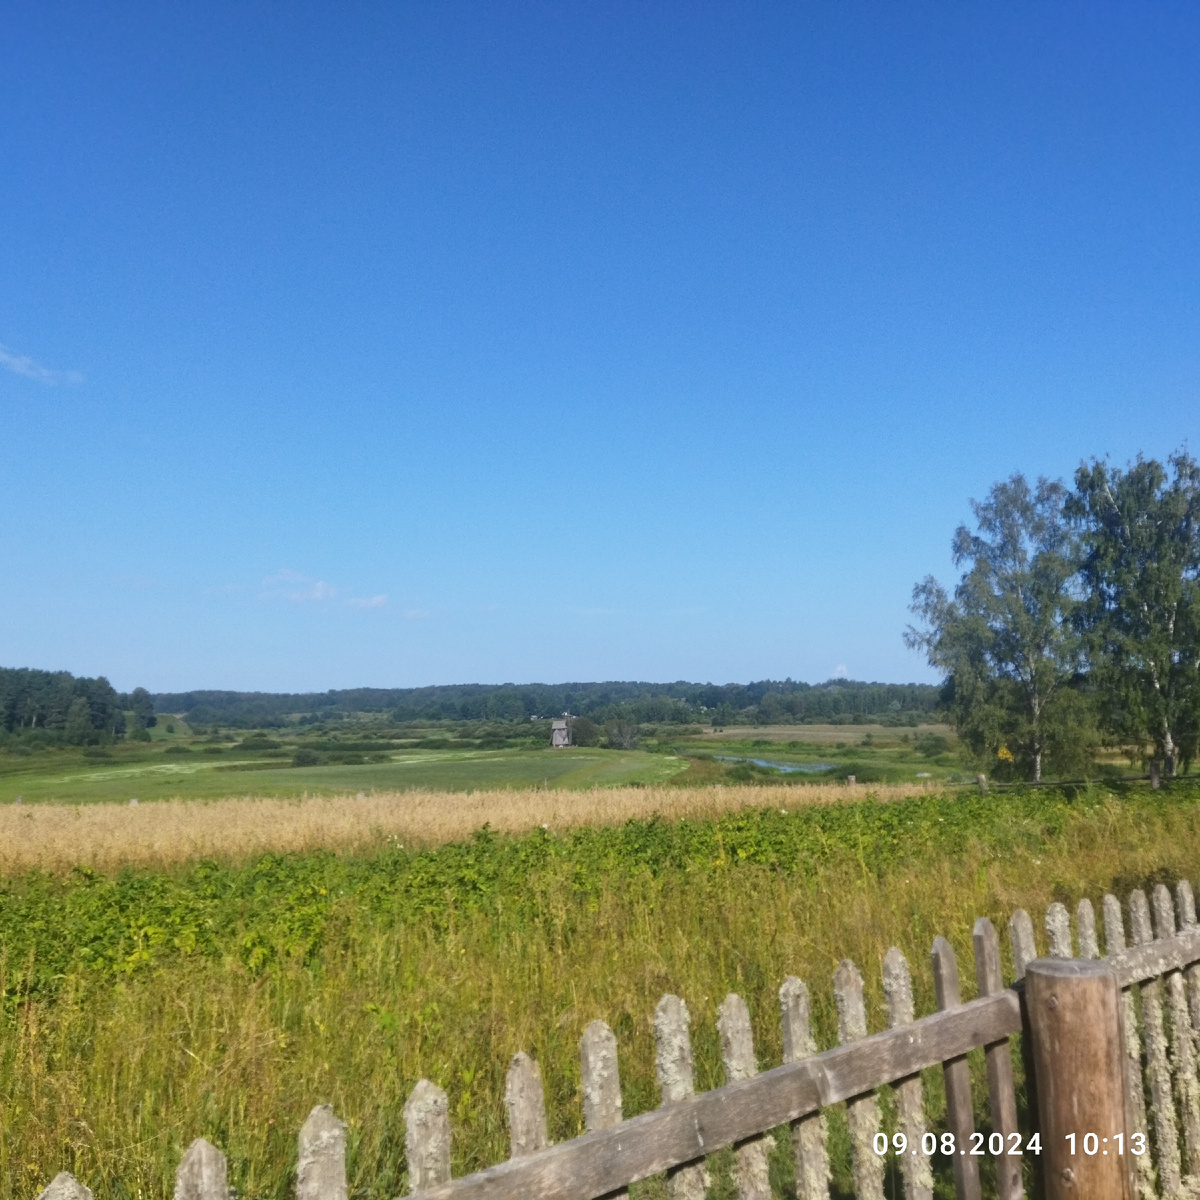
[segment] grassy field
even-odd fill
[[[509,1056],[526,1048],[543,1064],[552,1138],[568,1138],[581,1130],[577,1040],[589,1020],[603,1017],[618,1033],[627,1116],[657,1104],[651,1013],[664,991],[684,996],[692,1016],[699,1088],[722,1083],[714,1015],[727,991],[743,994],[750,1006],[762,1066],[781,1058],[775,991],[788,972],[809,980],[819,1044],[836,1040],[830,977],[844,955],[864,969],[872,1029],[884,1024],[879,962],[890,944],[901,946],[913,964],[919,1014],[934,1006],[927,956],[934,935],[947,934],[960,954],[965,994],[971,995],[970,933],[976,915],[1002,923],[1018,904],[1038,915],[1045,905],[1178,876],[1195,879],[1200,856],[1200,791],[1184,782],[1167,789],[989,794],[963,790],[897,800],[795,805],[803,789],[744,789],[763,806],[703,815],[712,798],[667,788],[693,815],[475,837],[418,848],[381,836],[350,853],[247,854],[228,844],[210,860],[112,870],[7,874],[0,884],[0,1198],[27,1197],[63,1167],[85,1179],[99,1197],[166,1197],[181,1148],[201,1133],[228,1151],[238,1196],[284,1198],[291,1195],[295,1132],[312,1104],[328,1100],[349,1123],[351,1196],[387,1200],[406,1191],[401,1105],[417,1078],[428,1076],[449,1092],[456,1175],[504,1158],[503,1079]],[[790,1169],[784,1132],[771,1162],[776,1194],[788,1195]],[[833,1113],[837,1186],[848,1189],[844,1128]],[[731,1196],[728,1154],[714,1162],[713,1196]],[[78,811],[121,822],[163,805]],[[942,1119],[936,1071],[930,1074],[930,1117]],[[629,789],[630,804],[651,799],[649,790]],[[75,843],[83,858],[96,826]]]
[[[310,795],[329,796],[358,791],[395,792],[416,789],[461,790],[549,786],[571,788],[661,783],[687,767],[687,762],[673,755],[574,748],[555,750],[497,749],[406,750],[386,753],[386,761],[293,766],[285,759],[219,746],[220,754],[204,754],[205,746],[184,756],[169,756],[157,749],[132,745],[113,748],[105,759],[89,760],[79,753],[48,754],[3,763],[0,778],[0,804],[13,802],[19,794],[26,803],[84,803],[173,798],[216,798],[239,794],[282,797]]]
[[[871,783],[955,782],[973,778],[974,770],[962,763],[953,734],[945,727],[819,726],[738,727],[716,731],[674,726],[646,727],[640,749],[547,748],[538,731],[522,725],[399,727],[377,719],[348,723],[335,730],[296,727],[265,733],[196,733],[178,720],[163,721],[151,731],[151,741],[83,748],[24,742],[0,743],[0,807],[21,797],[25,804],[147,801],[174,798],[212,799],[236,795],[285,798],[421,790],[459,791],[552,787],[568,789],[676,784],[794,784],[856,779]]]

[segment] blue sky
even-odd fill
[[[438,3],[415,4],[4,4],[0,75],[0,663],[107,674],[118,687],[288,689],[570,679],[932,678],[901,640],[912,583],[931,572],[950,582],[949,538],[975,498],[1012,471],[1068,476],[1083,457],[1155,455],[1200,442],[1200,10],[1187,3]]]

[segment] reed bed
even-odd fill
[[[600,788],[578,791],[539,788],[460,792],[406,791],[283,799],[246,796],[212,800],[173,800],[135,805],[6,805],[0,808],[0,875],[12,876],[34,869],[58,872],[81,866],[105,872],[131,865],[158,869],[193,860],[241,861],[265,852],[363,852],[392,838],[411,845],[430,846],[460,840],[486,824],[500,833],[521,833],[541,826],[557,832],[583,826],[611,825],[656,814],[666,821],[709,818],[750,808],[846,803],[872,796],[882,800],[902,799],[938,790],[917,783],[900,785],[823,785]]]

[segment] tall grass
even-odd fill
[[[1002,924],[1017,905],[1038,913],[1053,899],[1075,900],[1154,879],[1196,876],[1200,855],[1200,795],[1183,788],[1164,793],[936,797],[675,822],[640,821],[614,829],[482,839],[418,852],[388,848],[360,858],[319,854],[96,876],[10,878],[0,892],[0,980],[6,1005],[0,1035],[0,1198],[29,1196],[61,1168],[71,1169],[102,1197],[166,1197],[180,1152],[198,1134],[226,1148],[240,1197],[289,1195],[296,1130],[313,1104],[327,1100],[349,1124],[352,1196],[390,1198],[406,1190],[401,1106],[417,1078],[428,1076],[449,1092],[456,1175],[506,1157],[502,1081],[511,1054],[526,1048],[542,1063],[553,1139],[581,1131],[577,1044],[586,1022],[602,1017],[618,1032],[626,1116],[657,1104],[651,1013],[664,991],[683,995],[691,1011],[700,1089],[722,1083],[715,1008],[730,990],[750,1004],[761,1065],[780,1062],[776,991],[786,973],[809,980],[820,1044],[836,1040],[830,978],[842,957],[854,958],[866,976],[871,1028],[884,1025],[879,963],[889,945],[899,945],[913,962],[918,1013],[934,1007],[927,960],[932,937],[946,933],[959,951],[966,996],[971,995],[970,926],[978,914]]]

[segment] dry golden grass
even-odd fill
[[[556,831],[586,825],[611,824],[656,814],[665,819],[706,818],[746,808],[841,803],[873,795],[890,801],[939,790],[926,782],[900,785],[823,784],[778,786],[620,788],[577,791],[538,789],[461,792],[375,792],[364,796],[310,797],[294,800],[246,796],[212,800],[176,800],[128,806],[101,804],[81,806],[47,805],[0,807],[0,875],[15,875],[31,869],[62,871],[81,865],[105,871],[127,865],[158,868],[201,858],[236,861],[267,851],[365,850],[392,836],[404,844],[433,845],[465,838],[486,823],[499,832],[518,833],[543,825]]]

